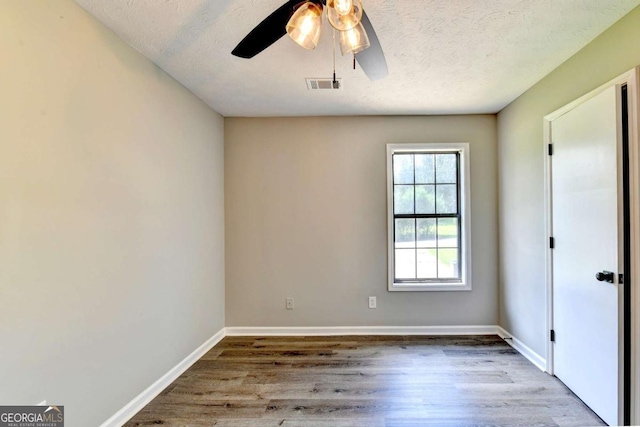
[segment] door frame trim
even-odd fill
[[[551,162],[552,156],[548,155],[548,146],[551,142],[551,125],[553,121],[609,88],[613,86],[619,87],[626,84],[628,89],[629,113],[629,186],[630,197],[629,204],[631,223],[630,249],[631,269],[631,297],[632,301],[631,318],[631,364],[630,368],[631,380],[630,413],[632,426],[640,424],[640,367],[638,361],[640,357],[640,302],[640,278],[640,134],[639,130],[640,118],[639,100],[640,96],[640,67],[634,68],[559,109],[543,117],[544,153],[544,194],[546,243],[552,236]],[[550,245],[546,244],[545,253],[546,333],[546,370],[549,374],[554,375],[553,356],[553,346],[549,337],[549,332],[553,327],[553,260]],[[624,379],[625,373],[623,368],[624,338],[621,320],[619,328],[619,420],[624,420]],[[625,314],[622,305],[619,311],[621,317]],[[622,175],[622,169],[620,164],[618,174]]]

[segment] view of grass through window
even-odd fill
[[[393,155],[394,246],[395,268],[394,277],[400,282],[431,281],[445,279],[459,279],[460,234],[459,195],[459,153],[402,153]]]

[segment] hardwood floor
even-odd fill
[[[455,337],[393,336],[355,337],[227,337],[209,352],[132,419],[125,426],[149,426],[153,425],[190,426],[268,427],[275,426],[343,427],[472,426],[589,426],[605,424],[558,380],[542,372],[497,336]]]

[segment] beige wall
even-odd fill
[[[488,116],[411,117],[277,118],[266,119],[226,118],[225,126],[226,301],[227,326],[243,326],[492,325],[497,323],[497,218],[496,117]],[[387,292],[386,182],[385,143],[469,142],[471,146],[473,292]],[[368,310],[367,296],[378,296],[378,309]],[[285,311],[285,297],[295,297],[295,310]]]
[[[65,405],[68,427],[99,425],[224,326],[223,119],[157,67],[119,39],[70,0],[0,1],[0,383],[0,404],[36,404],[46,399],[48,403]]]
[[[544,356],[547,333],[545,329],[545,258],[546,244],[544,224],[544,171],[543,116],[555,110],[640,64],[640,8],[637,8],[550,74],[498,114],[499,142],[498,150],[500,217],[500,275],[501,281],[500,304],[500,324],[540,355]]]

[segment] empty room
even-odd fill
[[[68,427],[169,425],[246,427],[571,426],[640,425],[640,0],[108,0],[1,0],[0,19],[0,426]]]

